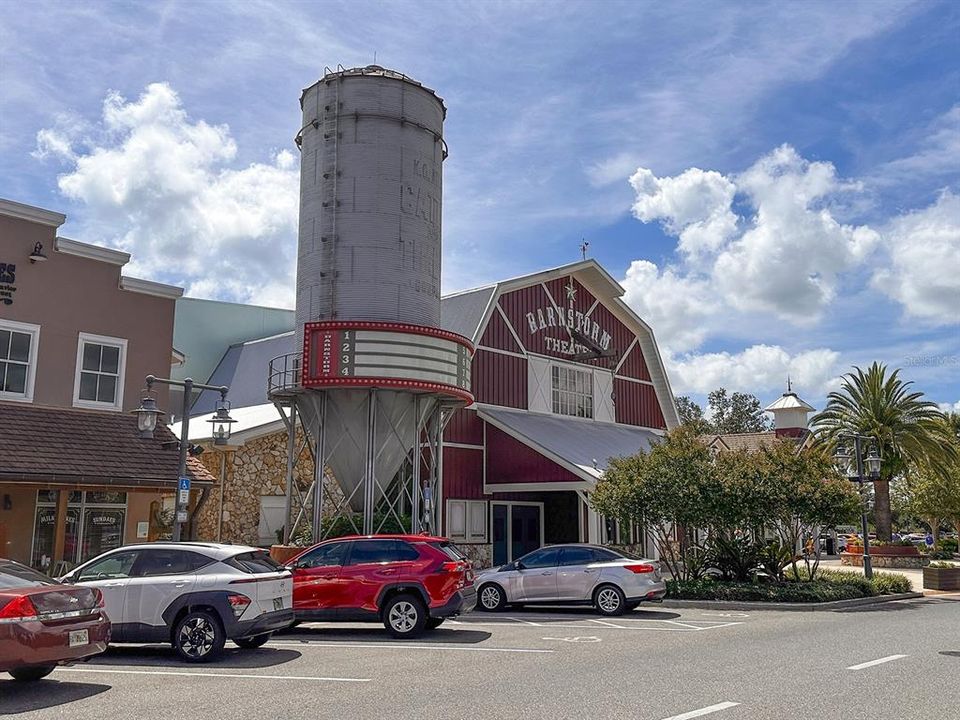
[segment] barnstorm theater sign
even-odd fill
[[[588,316],[570,307],[564,309],[548,306],[544,308],[538,308],[534,311],[525,313],[531,336],[550,327],[560,327],[583,335],[604,351],[608,351],[612,336]],[[574,341],[545,336],[544,343],[548,350],[562,354],[575,355],[590,352],[592,349]]]

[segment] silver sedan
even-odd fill
[[[651,560],[633,558],[610,548],[583,544],[550,545],[534,551],[511,563],[479,573],[474,584],[478,594],[477,609],[489,611],[501,610],[510,604],[567,604],[592,605],[601,615],[614,616],[633,609],[644,601],[658,602],[667,594],[659,563]]]

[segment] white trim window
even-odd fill
[[[486,543],[488,535],[487,530],[487,501],[481,500],[466,500],[448,499],[446,520],[447,536],[452,540],[464,543]]]
[[[74,395],[74,406],[118,410],[122,408],[127,339],[79,333]]]
[[[552,413],[590,419],[594,418],[593,395],[593,374],[591,370],[582,370],[570,366],[556,364],[551,367],[552,407]]]
[[[3,319],[0,323],[0,399],[32,402],[37,362],[37,351],[39,340],[40,326]]]

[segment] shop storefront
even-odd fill
[[[63,555],[64,562],[78,564],[123,544],[127,510],[127,492],[81,491],[72,491],[69,495],[66,514],[66,528]],[[57,498],[55,490],[38,490],[37,496],[30,565],[45,570],[49,569],[53,558],[56,533]]]

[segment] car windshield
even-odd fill
[[[285,568],[271,558],[269,554],[265,551],[260,550],[251,552],[241,553],[234,556],[223,561],[224,563],[249,574],[268,573],[283,571]]]
[[[25,587],[34,587],[40,585],[56,585],[57,583],[52,579],[28,567],[12,561],[0,560],[0,589],[11,589]]]

